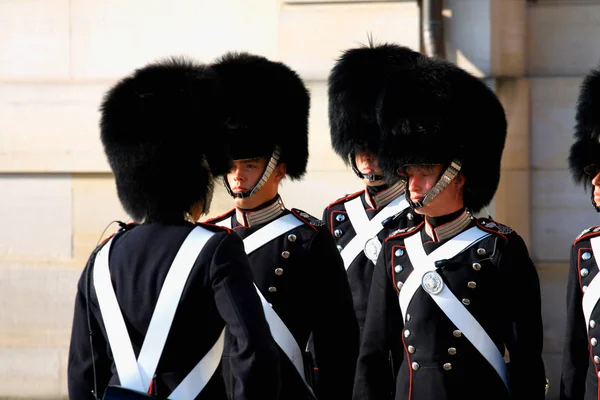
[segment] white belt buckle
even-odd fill
[[[433,295],[437,295],[442,291],[444,287],[444,283],[442,277],[435,271],[429,271],[422,276],[422,282],[421,284],[425,291]]]

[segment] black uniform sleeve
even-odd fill
[[[353,396],[354,400],[380,400],[393,399],[395,390],[395,377],[404,356],[402,338],[403,321],[398,298],[391,277],[387,274],[388,268],[386,259],[390,255],[387,242],[381,251],[374,270],[368,304],[366,320],[360,350]],[[389,367],[391,354],[393,367]]]
[[[279,350],[272,337],[263,312],[261,303],[254,287],[249,261],[244,251],[242,241],[236,234],[229,234],[218,246],[213,257],[211,271],[212,284],[215,295],[215,300],[219,313],[225,321],[227,329],[235,341],[235,351],[230,352],[232,372],[236,381],[234,397],[238,399],[276,399],[279,394],[280,375]]]
[[[506,288],[510,288],[507,296],[509,309],[507,315],[511,320],[512,333],[511,338],[506,344],[510,356],[509,373],[512,398],[516,400],[528,400],[545,399],[545,371],[542,358],[543,336],[543,327],[541,313],[541,304],[540,285],[537,272],[522,238],[516,234],[509,235],[499,262],[499,268],[504,274]]]
[[[321,400],[351,399],[359,342],[359,331],[350,289],[342,259],[336,247],[333,237],[324,229],[319,229],[309,245],[309,256],[314,268],[318,294],[315,298],[326,299],[314,308],[319,311],[315,318],[314,330],[312,331],[316,362],[319,369],[316,396]]]
[[[579,283],[577,246],[573,246],[571,252],[571,256],[567,290],[566,308],[567,312],[562,367],[562,372],[560,388],[560,400],[583,400],[585,391],[585,383],[589,360],[588,338],[586,330],[586,324],[582,307],[582,299],[583,295]]]
[[[68,361],[68,389],[69,399],[78,400],[78,399],[87,400],[92,399],[92,393],[94,389],[94,363],[98,394],[98,398],[102,398],[103,392],[108,385],[111,374],[111,361],[106,353],[107,345],[98,323],[90,311],[90,320],[91,330],[94,334],[90,343],[90,331],[88,324],[87,301],[87,291],[89,275],[98,248],[92,255],[79,280],[75,301],[74,312]]]

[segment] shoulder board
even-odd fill
[[[496,232],[502,235],[507,235],[515,231],[513,229],[505,225],[499,223],[491,219],[485,218],[477,218],[477,222],[480,227],[488,231],[492,232]]]
[[[202,224],[209,224],[213,225],[225,219],[230,216],[235,210],[235,208],[233,208],[225,213],[215,217],[210,218],[202,222]]]
[[[584,230],[576,237],[575,242],[576,243],[581,240],[592,237],[600,235],[600,226],[593,226]]]
[[[423,222],[419,224],[414,226],[398,229],[390,233],[390,234],[386,239],[386,241],[392,238],[404,236],[406,236],[413,233],[421,227],[424,223]]]
[[[221,226],[206,222],[201,222],[203,223],[198,223],[199,226],[201,226],[206,229],[213,232],[225,232],[230,233],[231,231],[229,228]]]
[[[353,199],[361,195],[364,191],[365,190],[362,190],[355,193],[347,195],[339,199],[338,199],[327,206],[327,210],[328,209],[333,206],[340,204]]]
[[[298,209],[293,208],[289,211],[298,218],[307,224],[308,224],[314,227],[324,226],[325,224],[323,221],[303,211]]]

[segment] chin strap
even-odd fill
[[[422,199],[417,202],[413,202],[410,198],[410,194],[408,190],[405,193],[406,199],[413,209],[418,209],[423,207],[430,203],[436,196],[444,190],[453,179],[457,176],[461,169],[462,165],[460,161],[455,159],[451,163],[446,169],[436,183],[425,195]]]
[[[277,146],[274,150],[266,167],[257,183],[251,188],[248,191],[240,193],[234,193],[231,189],[228,183],[226,175],[223,178],[223,182],[226,189],[229,195],[234,198],[247,198],[252,196],[258,192],[262,188],[273,172],[275,168],[279,162],[280,155],[280,151]]]
[[[384,176],[382,175],[370,174],[362,174],[358,169],[355,162],[355,156],[352,152],[349,156],[349,160],[351,164],[352,168],[352,169],[357,176],[361,179],[366,179],[370,181],[370,182],[374,182],[384,180]]]

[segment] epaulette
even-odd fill
[[[291,211],[293,215],[294,215],[307,224],[316,227],[324,226],[325,224],[323,221],[303,211],[298,209],[293,208],[289,211]]]
[[[350,194],[338,199],[327,206],[327,209],[338,204],[351,200],[361,195],[364,191],[365,190],[362,190],[355,193],[351,194]]]
[[[585,238],[596,236],[600,235],[600,226],[592,226],[582,231],[576,238],[574,242],[576,243],[581,240]]]
[[[414,233],[414,231],[418,230],[424,223],[423,221],[419,224],[411,227],[407,227],[395,230],[396,231],[391,232],[389,236],[385,239],[386,241],[393,238],[401,236],[405,236]]]
[[[226,227],[214,224],[207,222],[203,222],[198,224],[204,228],[213,232],[220,232],[224,231],[228,233],[231,233],[231,229],[230,229]]]
[[[478,218],[477,223],[484,229],[491,232],[496,232],[502,235],[507,235],[515,231],[511,227],[501,224],[491,219],[485,218]]]
[[[215,225],[215,221],[219,221],[222,220],[231,215],[231,213],[235,211],[235,208],[233,208],[225,213],[215,217],[210,218],[202,222],[204,224],[208,224]]]

